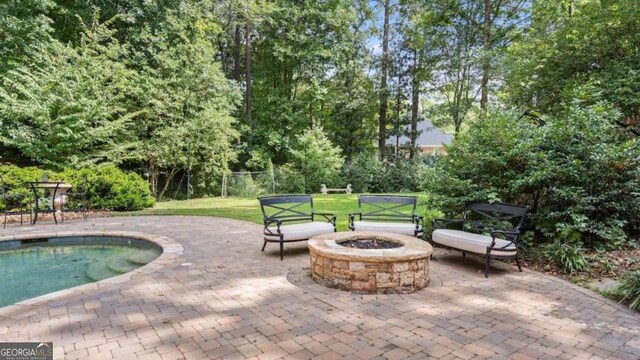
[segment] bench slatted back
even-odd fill
[[[313,220],[313,203],[311,195],[280,195],[278,196],[271,196],[259,197],[258,199],[260,203],[264,220],[276,220],[274,219],[285,221],[306,221]]]
[[[475,203],[471,203],[466,206],[464,218],[463,228],[477,232],[483,232],[493,230],[521,230],[528,211],[528,207],[506,204]]]
[[[414,196],[380,195],[358,195],[358,199],[359,209],[362,215],[361,220],[386,221],[407,221],[412,222],[416,207],[417,198]]]

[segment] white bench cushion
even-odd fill
[[[354,221],[353,226],[355,231],[371,231],[386,232],[409,235],[414,236],[416,229],[416,225],[412,223],[404,223],[382,222],[360,221]],[[420,232],[423,228],[419,225],[418,229]]]
[[[468,232],[456,230],[442,229],[437,229],[432,234],[432,240],[436,243],[453,248],[472,253],[487,255],[486,254],[487,247],[491,245],[492,237]],[[503,256],[514,256],[516,253],[516,246],[512,244],[506,248],[501,250],[492,250],[490,255]],[[500,248],[510,243],[509,241],[501,239],[497,239],[494,248]]]
[[[308,239],[317,235],[334,232],[334,228],[333,224],[326,222],[310,222],[308,223],[304,223],[281,225],[280,230],[283,235],[283,241],[291,241]],[[268,228],[274,235],[265,235],[265,239],[270,240],[280,240],[278,233],[277,226],[271,226]]]

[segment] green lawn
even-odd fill
[[[190,215],[223,217],[248,221],[262,224],[262,215],[258,200],[254,198],[226,197],[214,197],[189,200],[160,202],[153,208],[137,212],[123,214],[144,215]],[[357,200],[357,195],[335,194],[323,195],[314,193],[313,198],[315,210],[319,212],[328,212],[337,214],[337,227],[339,231],[347,230],[348,213],[358,211]],[[425,205],[419,205],[417,213],[425,216]],[[426,200],[426,196],[422,194],[413,194],[419,197],[419,204]]]

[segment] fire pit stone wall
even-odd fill
[[[429,257],[433,250],[428,243],[410,236],[386,233],[362,232],[344,232],[317,236],[309,240],[309,245],[311,260],[311,276],[315,281],[328,287],[364,293],[411,293],[426,287],[429,282]],[[376,239],[403,243],[401,247],[390,249],[365,249],[349,248],[339,244],[345,240],[372,240]]]

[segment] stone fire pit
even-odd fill
[[[411,293],[426,287],[429,282],[429,257],[434,249],[427,242],[405,235],[376,232],[341,232],[316,236],[308,241],[311,261],[311,275],[314,281],[329,287],[364,293]],[[348,247],[340,244],[348,242],[353,246],[373,247],[376,242],[383,242],[385,247],[391,247],[394,243],[401,246],[394,248],[387,248],[377,249]]]

